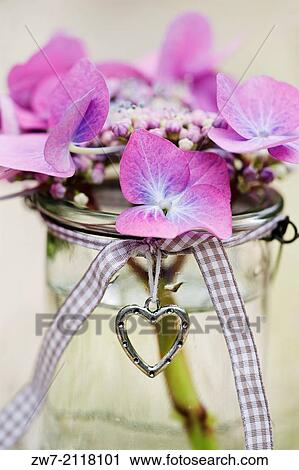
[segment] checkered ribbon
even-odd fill
[[[100,302],[112,278],[131,258],[139,255],[144,256],[151,250],[160,249],[164,254],[184,253],[192,253],[201,271],[219,319],[226,341],[230,356],[243,424],[247,449],[272,449],[272,432],[267,400],[265,395],[257,352],[247,316],[224,246],[233,246],[264,237],[272,232],[283,217],[279,216],[254,230],[240,233],[223,243],[211,234],[200,232],[190,232],[172,240],[134,239],[113,240],[67,229],[46,219],[49,230],[56,236],[71,243],[76,243],[99,252],[85,274],[75,287],[58,311],[44,338],[31,382],[22,389],[0,414],[0,448],[9,448],[21,437],[40,409],[55,377],[56,369],[63,352],[72,338],[69,331],[74,335]],[[231,318],[243,327],[233,331],[228,327]]]

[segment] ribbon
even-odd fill
[[[237,234],[223,243],[213,235],[203,232],[190,232],[171,240],[143,239],[119,239],[113,240],[81,232],[70,230],[45,218],[49,230],[56,236],[66,241],[96,250],[98,253],[86,272],[59,309],[43,340],[32,379],[0,413],[0,448],[4,449],[13,446],[26,430],[39,411],[55,377],[55,371],[61,356],[73,336],[64,332],[70,330],[74,335],[100,302],[110,282],[115,275],[128,261],[131,257],[153,255],[158,250],[164,255],[192,253],[203,276],[225,337],[231,361],[244,430],[246,450],[273,449],[271,421],[256,348],[245,309],[225,248],[268,236],[286,218],[278,216],[254,230]],[[244,328],[231,332],[228,320],[232,318]],[[59,326],[63,323],[64,333]],[[70,317],[75,314],[75,319]]]

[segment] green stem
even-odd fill
[[[212,420],[207,411],[199,399],[197,391],[194,384],[185,353],[181,350],[165,370],[164,373],[169,393],[174,407],[180,418],[181,418],[193,449],[216,449],[216,442],[212,426]],[[158,333],[158,341],[161,358],[167,353],[175,341],[176,333],[172,334],[167,334],[167,317],[161,320],[161,327]],[[165,290],[162,281],[159,290],[159,298],[162,305],[172,304],[175,303],[170,292]]]
[[[280,266],[283,250],[283,246],[285,246],[281,243],[278,249],[278,253],[277,254],[275,263],[270,274],[270,282],[273,282],[276,278]]]
[[[212,425],[212,419],[204,406],[200,401],[197,391],[195,387],[184,350],[180,350],[171,363],[165,370],[164,373],[168,390],[174,409],[181,420],[183,424],[193,449],[206,449],[208,450],[217,448],[216,441]],[[157,328],[157,336],[161,358],[167,353],[175,341],[176,333],[168,333],[168,326],[166,322],[170,320],[166,317],[161,321],[159,330]],[[162,271],[159,286],[159,299],[162,305],[175,304],[171,292],[164,288],[169,281]],[[134,260],[130,260],[129,265],[138,277],[147,285],[147,274],[141,265]]]

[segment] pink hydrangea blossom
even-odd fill
[[[299,163],[299,90],[290,85],[267,76],[254,77],[237,87],[233,80],[223,74],[219,74],[217,78],[217,100],[219,111],[227,123],[227,128],[212,128],[208,134],[211,140],[224,149],[236,153],[251,152],[266,149],[277,159],[293,163]]]
[[[71,156],[69,147],[71,143],[81,143],[88,142],[94,138],[102,128],[107,117],[109,106],[109,93],[104,79],[94,64],[87,59],[82,58],[63,79],[63,87],[60,83],[52,97],[51,121],[53,125],[48,134],[24,134],[16,136],[10,135],[0,135],[0,166],[16,170],[35,172],[54,176],[67,177],[72,176],[75,171],[75,164]]]
[[[57,73],[61,79],[73,66],[77,61],[86,56],[86,51],[81,41],[74,37],[59,33],[52,37],[46,45],[31,56],[25,63],[16,65],[11,69],[8,78],[8,86],[10,95],[16,104],[19,123],[22,129],[46,129],[49,115],[49,104],[51,101],[53,90],[58,82]]]
[[[212,55],[213,39],[212,31],[209,21],[203,16],[196,12],[186,12],[176,17],[168,27],[158,55],[156,71],[156,76],[159,81],[182,81],[197,75],[214,67],[214,59]]]
[[[126,63],[114,61],[101,63],[97,65],[106,78],[135,78],[150,82],[168,83],[180,81],[187,81],[193,96],[194,105],[208,111],[216,111],[216,69],[220,62],[236,48],[235,41],[221,53],[215,53],[213,49],[213,34],[208,20],[197,12],[189,11],[178,16],[170,23],[160,49],[157,53],[151,54],[142,61],[138,61],[135,67]]]
[[[189,152],[183,151],[167,140],[145,130],[137,130],[132,134],[122,157],[120,168],[120,180],[121,188],[125,198],[132,204],[137,205],[126,210],[118,216],[116,224],[117,230],[122,234],[144,237],[171,238],[188,231],[195,230],[205,230],[225,239],[231,235],[232,225],[232,217],[230,203],[230,188],[228,172],[224,160],[216,154],[209,152]]]
[[[56,88],[52,101],[50,121],[53,125],[45,146],[45,157],[46,161],[59,171],[65,171],[71,168],[76,169],[69,151],[69,146],[71,142],[76,143],[82,143],[91,141],[98,133],[102,128],[106,120],[109,108],[109,93],[104,78],[93,63],[89,59],[83,58],[77,63],[63,81]]]

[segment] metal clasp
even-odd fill
[[[289,244],[293,242],[298,238],[299,238],[298,230],[296,226],[289,218],[290,217],[286,217],[286,218],[278,222],[277,226],[276,226],[269,237],[265,238],[266,241],[270,241],[274,240],[274,239],[278,241],[282,244]],[[288,230],[289,226],[293,229],[293,235],[290,239],[285,239],[284,236]]]

